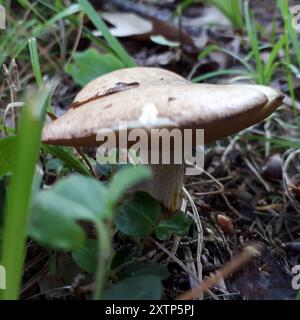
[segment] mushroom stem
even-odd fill
[[[185,168],[184,164],[151,164],[147,166],[149,166],[152,171],[152,178],[149,182],[142,184],[139,188],[139,190],[144,191],[148,193],[163,204],[166,208],[173,212],[180,209],[181,204],[182,200],[182,192],[184,177],[184,172]]]

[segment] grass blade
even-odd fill
[[[240,0],[205,0],[205,2],[217,8],[230,20],[234,27],[242,31],[244,27],[242,10],[241,7]]]
[[[39,86],[37,87],[41,87],[44,83],[42,76],[42,74],[39,61],[39,57],[38,53],[37,44],[36,38],[33,37],[28,40],[30,56],[32,66],[37,85]],[[49,100],[47,109],[50,113],[54,114],[54,113]]]
[[[232,0],[231,3],[231,14],[234,19],[235,23],[235,26],[239,28],[241,30],[243,30],[244,27],[243,16],[240,0]]]
[[[257,76],[257,80],[258,84],[263,84],[265,83],[263,66],[262,61],[260,55],[260,53],[258,41],[256,28],[254,22],[252,18],[252,15],[249,8],[249,3],[247,0],[244,5],[244,6],[246,25],[247,32],[249,37],[252,48],[252,49],[256,64]]]
[[[292,24],[293,17],[292,16],[291,11],[290,13],[288,9],[287,15],[288,14],[289,16],[286,22],[287,24],[288,33],[290,38],[290,40],[294,48],[296,60],[299,68],[300,68],[300,41],[299,43],[298,35]],[[280,0],[277,0],[277,5],[279,8],[281,12],[283,17],[285,16],[285,5],[284,1]]]
[[[287,73],[288,83],[288,85],[292,101],[292,106],[294,114],[296,114],[296,106],[295,101],[296,103],[296,97],[294,89],[294,84],[292,75],[291,70],[291,62],[290,47],[289,30],[289,26],[290,22],[289,21],[290,17],[289,10],[289,6],[288,1],[283,1],[282,7],[283,11],[284,23],[285,32],[284,36],[285,40],[285,61]]]
[[[265,75],[266,83],[269,83],[271,80],[274,69],[274,62],[280,51],[284,46],[286,41],[285,36],[282,36],[277,42],[274,46],[269,57],[265,67]]]
[[[193,83],[201,82],[208,79],[219,76],[228,75],[246,75],[250,74],[242,70],[234,69],[224,69],[222,70],[221,70],[210,72],[200,76],[193,79],[192,80]]]
[[[102,34],[105,39],[111,48],[115,53],[124,63],[127,67],[134,67],[135,65],[134,61],[133,60],[129,55],[122,45],[120,43],[110,32],[108,28],[105,23],[100,16],[95,10],[88,0],[77,0],[78,4],[80,5],[82,9],[90,19],[95,26]]]
[[[227,49],[219,48],[219,50],[229,55],[238,61],[245,67],[248,72],[253,73],[253,70],[251,66],[247,61],[247,60],[240,57],[236,54],[235,53],[228,50]]]
[[[62,147],[54,146],[43,144],[41,149],[64,162],[65,166],[72,170],[76,170],[79,174],[86,175],[90,176],[91,174],[87,167],[73,154],[72,149],[66,147]]]
[[[73,4],[66,8],[66,9],[59,12],[53,17],[47,21],[47,22],[43,27],[43,28],[47,28],[54,24],[58,21],[66,18],[69,16],[73,15],[78,12],[80,11],[80,6],[76,4]]]
[[[40,138],[48,101],[53,89],[52,86],[42,86],[37,93],[28,98],[26,106],[23,110],[22,116],[20,122],[20,128],[17,137],[15,155],[13,162],[12,176],[8,190],[8,195],[5,216],[5,225],[3,239],[3,249],[2,264],[6,269],[7,289],[4,290],[2,298],[6,300],[16,300],[19,296],[23,271],[24,257],[26,241],[26,235],[32,189],[36,168],[40,145]]]
[[[43,81],[40,66],[38,52],[37,47],[37,43],[35,38],[31,38],[28,40],[30,56],[34,74],[37,84],[40,87],[43,83]]]

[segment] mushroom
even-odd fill
[[[161,129],[170,129],[179,128],[182,132],[187,129],[195,130],[204,129],[204,144],[210,143],[238,132],[263,120],[281,105],[283,97],[281,93],[271,88],[265,86],[244,84],[229,85],[195,84],[172,72],[157,68],[135,67],[137,68],[123,69],[107,74],[92,81],[79,92],[70,108],[64,115],[44,127],[42,141],[47,144],[70,146],[98,146],[105,141],[97,141],[97,135],[101,130],[110,129],[120,136],[119,121],[128,123],[127,133],[137,128],[145,128],[148,136],[152,138],[150,134],[156,128],[156,134],[160,134]],[[171,161],[171,164],[149,164],[153,173],[153,179],[139,188],[149,193],[171,211],[175,211],[180,208],[185,170],[184,162]],[[175,145],[170,151],[172,155],[179,145]],[[150,159],[152,150],[145,154]],[[133,141],[127,141],[129,147],[133,145]]]

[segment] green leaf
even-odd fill
[[[179,47],[180,46],[180,42],[168,40],[168,39],[161,35],[154,35],[149,38],[153,41],[153,42],[159,45],[166,46],[173,48]]]
[[[110,289],[105,291],[103,297],[104,300],[157,300],[161,299],[163,288],[160,280],[158,277],[151,275],[147,275],[143,276],[132,277],[122,281]]]
[[[81,227],[77,224],[76,220],[80,217],[85,217],[85,220],[90,220],[85,215],[86,211],[84,207],[80,207],[52,192],[46,192],[44,191],[37,195],[33,204],[28,233],[34,239],[45,245],[60,249],[70,249],[82,246],[84,242],[84,233]]]
[[[160,206],[157,200],[156,200],[148,194],[144,192],[136,192],[133,199],[128,201],[123,204],[118,215],[116,220],[116,224],[119,230],[125,234],[130,236],[134,236],[141,237],[150,235],[154,229],[155,225],[160,213]]]
[[[46,152],[50,153],[50,154],[64,162],[65,166],[69,168],[69,169],[73,169],[77,171],[79,173],[85,175],[90,175],[90,173],[86,166],[74,155],[71,148],[64,147],[60,147],[48,145],[43,144],[45,145],[42,145],[42,149]]]
[[[162,280],[166,280],[170,275],[170,274],[166,266],[161,264],[149,264],[135,263],[131,263],[125,267],[124,275],[127,277],[137,276],[146,275],[153,275],[158,277]]]
[[[0,177],[1,177],[10,172],[12,168],[12,162],[16,145],[16,137],[14,136],[8,136],[8,137],[1,139],[0,140]]]
[[[92,239],[87,239],[82,247],[81,247],[72,251],[72,257],[75,262],[80,268],[89,273],[95,273],[97,269],[97,256],[98,254],[97,249],[98,251],[97,241]]]
[[[35,239],[43,243],[56,248],[65,249],[70,249],[77,248],[83,245],[84,239],[84,233],[81,227],[77,224],[77,220],[95,222],[100,218],[110,214],[111,206],[105,187],[103,186],[93,178],[80,176],[72,176],[58,182],[50,191],[42,191],[38,193],[33,202],[29,227],[29,234]]]
[[[165,220],[161,220],[155,231],[157,238],[163,241],[170,239],[170,237],[174,234],[178,236],[185,236],[187,233],[189,229],[192,222],[189,218],[188,218],[181,212],[177,212],[172,218]]]
[[[138,248],[136,247],[129,246],[125,246],[116,251],[113,258],[111,266],[113,270],[114,269],[126,263],[128,263],[133,259],[138,256]]]
[[[111,211],[112,207],[111,203],[109,199],[107,189],[100,182],[95,179],[91,177],[85,177],[78,175],[73,175],[65,179],[60,181],[52,190],[58,197],[62,196],[66,199],[78,205],[84,207],[91,216],[102,218],[106,217],[107,213]]]
[[[100,76],[115,70],[120,69],[125,67],[124,65],[117,57],[110,53],[104,54],[99,53],[97,50],[92,48],[82,52],[74,53],[74,63],[69,64],[66,68],[66,72],[71,75],[75,82],[80,85],[83,86],[92,80]]]
[[[115,201],[119,200],[119,199],[127,189],[151,177],[151,173],[150,169],[144,166],[126,166],[126,167],[119,169],[117,173],[114,176],[110,184],[110,190],[111,198]]]
[[[63,162],[56,158],[51,158],[53,159],[48,160],[45,165],[46,169],[51,171],[58,172],[63,168],[64,164]]]

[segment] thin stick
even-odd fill
[[[185,293],[179,296],[176,300],[191,300],[196,298],[202,295],[206,291],[214,286],[223,279],[229,276],[238,270],[244,265],[249,262],[252,258],[258,256],[261,250],[261,245],[257,243],[250,246],[246,247],[242,253],[224,266],[221,270],[217,271],[214,275],[202,283],[196,288],[192,289]]]
[[[183,262],[179,259],[170,251],[164,246],[156,241],[156,240],[150,237],[148,239],[152,242],[160,249],[165,253],[175,262],[191,277],[193,277],[195,281],[199,281],[197,275],[192,272]]]

